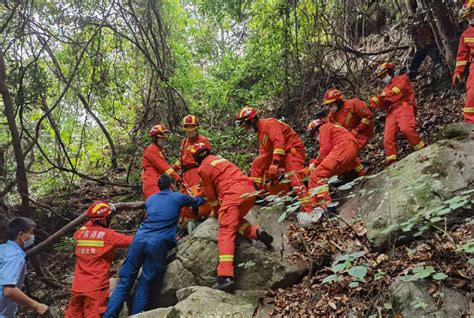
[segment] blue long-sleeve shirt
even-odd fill
[[[135,236],[136,237],[144,235],[157,234],[169,236],[175,238],[181,208],[185,206],[190,206],[195,207],[204,204],[206,200],[202,197],[194,197],[169,190],[164,190],[150,196],[145,202],[147,215],[137,232]]]

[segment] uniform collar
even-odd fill
[[[20,245],[19,245],[15,242],[11,240],[8,240],[6,244],[15,250],[19,252],[22,256],[26,256],[26,254],[24,250],[22,249]]]

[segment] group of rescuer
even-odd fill
[[[398,160],[397,137],[400,133],[416,151],[427,146],[417,131],[414,91],[409,78],[415,75],[417,65],[406,75],[398,75],[392,64],[383,62],[375,71],[375,76],[385,85],[384,89],[369,100],[369,105],[359,99],[345,99],[341,91],[333,88],[325,93],[323,103],[329,115],[318,116],[307,125],[307,134],[319,143],[319,154],[306,165],[306,150],[302,139],[290,126],[275,118],[260,118],[256,108],[246,106],[238,112],[235,119],[236,127],[255,132],[259,143],[259,153],[252,163],[249,176],[229,160],[213,154],[210,141],[198,132],[199,122],[197,117],[189,115],[183,118],[182,127],[186,136],[181,142],[179,159],[170,166],[163,152],[171,131],[161,124],[155,125],[149,132],[152,142],[144,151],[142,166],[142,183],[146,209],[145,219],[133,237],[121,234],[110,228],[115,205],[105,201],[97,201],[90,206],[86,214],[87,222],[74,233],[76,264],[71,297],[65,317],[118,317],[141,269],[141,274],[129,314],[135,314],[149,309],[150,290],[165,270],[167,253],[176,245],[178,225],[191,232],[198,219],[212,216],[218,218],[218,255],[217,279],[214,288],[230,292],[234,286],[234,269],[235,241],[237,232],[246,238],[262,242],[267,249],[272,247],[273,237],[257,225],[251,224],[244,218],[254,204],[256,195],[266,195],[268,188],[286,178],[300,206],[300,214],[313,214],[318,211],[336,212],[332,204],[327,180],[334,176],[350,175],[354,178],[364,176],[366,172],[359,159],[359,152],[367,145],[374,134],[374,110],[379,109],[386,113],[384,139],[385,162],[388,166]],[[0,245],[0,282],[2,289],[0,296],[0,317],[9,317],[15,314],[18,304],[26,306],[41,314],[47,312],[48,307],[31,299],[20,290],[26,271],[25,254],[23,250],[34,242],[34,222],[25,218],[16,218],[7,225],[8,243]],[[461,16],[469,21],[469,27],[461,36],[456,65],[452,81],[453,86],[460,82],[466,66],[470,63],[464,114],[465,123],[474,123],[474,46],[474,0],[467,0],[461,11]],[[109,279],[111,267],[117,248],[128,248],[128,255],[121,267],[117,286],[109,297]],[[309,183],[304,181],[309,176]]]

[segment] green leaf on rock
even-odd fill
[[[356,278],[361,281],[364,281],[365,277],[367,273],[367,267],[363,266],[356,266],[354,267],[353,267],[348,270],[348,274]]]
[[[437,273],[431,277],[433,277],[433,279],[440,281],[438,280],[443,280],[449,277],[446,274],[442,273]]]

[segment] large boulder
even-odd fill
[[[381,172],[365,179],[362,189],[355,196],[341,208],[343,217],[350,218],[357,214],[364,220],[367,226],[367,236],[376,248],[384,249],[390,244],[411,239],[413,234],[417,232],[416,225],[411,232],[408,220],[414,220],[418,227],[422,223],[421,218],[429,219],[435,222],[441,218],[435,218],[434,211],[439,211],[442,219],[446,216],[448,223],[456,218],[460,214],[452,213],[448,214],[450,209],[456,212],[462,212],[462,217],[473,215],[473,209],[469,209],[469,203],[473,197],[473,193],[468,192],[474,188],[474,125],[466,124],[456,124],[448,126],[440,135],[441,140],[419,151],[415,152]]]
[[[301,280],[308,269],[308,264],[304,262],[289,264],[287,256],[294,251],[288,243],[286,236],[287,222],[277,223],[278,219],[283,211],[283,206],[276,206],[272,208],[253,208],[246,217],[249,222],[259,225],[274,237],[273,249],[269,250],[262,243],[248,240],[238,236],[236,242],[235,268],[236,284],[236,290],[261,290],[272,288],[287,287]],[[218,227],[216,219],[210,218],[197,227],[193,233],[181,241],[178,246],[176,259],[168,265],[162,284],[155,292],[155,306],[164,307],[176,305],[178,299],[176,292],[183,288],[191,286],[211,286],[215,283],[218,260],[217,235]]]
[[[191,317],[252,317],[259,303],[260,295],[252,292],[239,292],[234,295],[219,290],[215,290],[208,287],[192,286],[177,291],[177,298],[179,302],[174,306],[164,308],[160,308],[132,316],[135,318],[168,318]]]
[[[397,314],[403,317],[413,317],[426,318],[430,317],[449,318],[455,318],[460,317],[469,312],[469,297],[451,288],[443,287],[440,291],[434,288],[430,288],[432,283],[424,280],[411,282],[404,282],[400,279],[396,279],[389,288],[390,294],[388,302],[391,306],[393,311]],[[442,298],[442,307],[438,305],[438,298]],[[437,296],[437,298],[433,297],[430,292]]]

